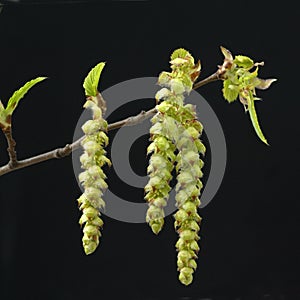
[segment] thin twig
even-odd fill
[[[217,72],[216,72],[208,77],[200,81],[195,83],[193,87],[194,91],[195,90],[211,82],[216,81],[220,79],[220,74],[218,70]]]
[[[129,117],[126,119],[113,123],[108,125],[108,130],[112,130],[125,126],[133,126],[143,122],[144,121],[152,116],[156,113],[156,108],[153,108],[147,111],[141,111],[138,115],[130,117]]]
[[[6,138],[8,146],[7,150],[9,157],[9,161],[8,163],[11,168],[15,167],[17,164],[17,154],[15,149],[16,143],[12,135],[12,128],[10,125],[8,128],[3,130],[3,132]]]
[[[6,133],[5,134],[8,142],[8,152],[10,156],[10,160],[9,163],[1,167],[0,168],[0,176],[16,170],[23,168],[46,161],[52,159],[57,159],[65,157],[71,154],[72,152],[80,147],[81,142],[84,138],[84,136],[80,138],[71,144],[68,144],[61,148],[58,148],[53,150],[33,157],[18,161],[15,150],[15,141],[12,139],[11,131]],[[138,115],[129,117],[123,120],[112,123],[108,125],[108,131],[120,128],[124,126],[133,126],[141,123],[152,116],[156,113],[156,108],[153,108],[147,111],[141,111]],[[193,89],[197,89],[202,86],[211,82],[215,81],[219,79],[219,73],[217,72],[210,76],[194,84]]]

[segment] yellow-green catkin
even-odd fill
[[[178,126],[175,123],[177,119],[178,107],[183,105],[184,93],[191,90],[193,85],[191,78],[195,79],[199,75],[200,67],[200,62],[196,66],[190,60],[191,56],[185,49],[180,49],[171,56],[171,65],[173,69],[172,73],[162,72],[159,77],[159,84],[164,87],[158,91],[155,97],[158,104],[156,107],[157,113],[152,119],[152,126],[150,130],[150,139],[152,142],[148,148],[147,153],[152,153],[147,171],[150,179],[145,188],[146,195],[145,198],[148,202],[149,208],[147,211],[146,220],[149,224],[153,232],[157,235],[161,230],[164,223],[164,207],[166,206],[169,195],[171,189],[169,184],[172,177],[171,173],[174,167],[176,160],[176,147],[174,144],[174,136]],[[182,70],[174,68],[175,64],[183,66]]]
[[[202,125],[197,119],[195,106],[184,103],[185,96],[191,92],[194,82],[197,78],[200,72],[200,61],[196,65],[190,53],[182,48],[174,51],[171,57],[171,66],[172,72],[161,72],[158,82],[163,88],[157,93],[156,99],[162,102],[157,105],[158,115],[156,118],[163,120],[161,130],[172,142],[177,152],[176,159],[176,172],[177,176],[176,195],[176,205],[178,209],[175,215],[175,227],[179,235],[179,239],[176,246],[178,252],[177,263],[179,274],[179,280],[185,285],[189,285],[193,279],[193,273],[197,266],[195,259],[199,250],[198,242],[199,238],[198,234],[201,218],[197,211],[200,204],[200,191],[202,187],[201,181],[203,162],[200,158],[200,154],[205,152],[205,148],[200,139],[202,131]]]
[[[175,218],[175,227],[179,235],[179,238],[176,244],[176,247],[178,252],[177,261],[177,265],[179,273],[179,279],[183,284],[188,285],[193,281],[193,273],[197,266],[196,262],[197,254],[199,250],[198,242],[199,238],[198,234],[200,227],[201,218],[198,213],[197,209],[201,203],[199,197],[202,186],[201,177],[203,176],[201,169],[204,163],[199,156],[199,152],[204,154],[205,148],[199,138],[201,131],[193,126],[193,123],[187,122],[184,127],[183,131],[176,143],[178,150],[176,171],[177,169],[176,204],[178,210],[174,216]]]
[[[106,164],[110,164],[110,160],[106,156],[106,152],[104,148],[108,143],[108,138],[106,134],[107,126],[107,122],[102,117],[102,111],[98,104],[96,97],[89,97],[84,107],[91,109],[93,115],[93,119],[86,122],[82,127],[82,129],[85,134],[85,138],[82,140],[81,145],[85,152],[80,156],[81,166],[84,171],[79,174],[79,180],[84,188],[84,192],[78,199],[79,207],[82,213],[79,223],[83,228],[83,236],[82,241],[84,250],[87,255],[93,253],[96,249],[99,243],[99,239],[101,235],[100,229],[102,228],[103,224],[101,217],[100,209],[104,208],[105,204],[102,197],[107,185],[105,181],[106,176],[101,168]]]
[[[148,154],[152,153],[147,170],[150,179],[148,183],[145,187],[146,194],[145,198],[148,202],[149,207],[146,216],[146,220],[149,224],[153,232],[157,235],[161,230],[164,223],[164,208],[167,204],[167,202],[171,188],[169,184],[172,177],[171,173],[174,167],[176,157],[175,153],[175,147],[172,142],[165,133],[168,127],[163,125],[164,117],[159,111],[151,120],[153,125],[150,130],[150,140],[152,141],[147,150]]]

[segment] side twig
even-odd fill
[[[51,151],[34,156],[33,157],[18,161],[17,156],[15,149],[16,144],[12,136],[11,127],[10,130],[5,133],[8,144],[8,151],[10,159],[9,163],[1,167],[0,168],[0,176],[16,170],[40,163],[52,159],[57,159],[65,157],[71,154],[75,150],[79,148],[81,142],[84,138],[84,136],[80,138],[71,144],[68,144],[61,148],[58,148]],[[108,131],[120,128],[124,126],[133,126],[143,122],[148,119],[156,113],[156,108],[153,108],[147,111],[141,111],[138,115],[129,117],[127,118],[108,125]],[[197,89],[202,86],[219,79],[219,71],[210,76],[194,84],[193,90]]]
[[[8,165],[11,167],[9,168],[14,168],[17,164],[18,163],[17,158],[17,154],[15,149],[16,143],[12,135],[12,128],[10,125],[8,128],[3,130],[3,132],[6,138],[8,146],[7,151],[9,156],[9,160]]]

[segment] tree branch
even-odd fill
[[[16,144],[12,137],[11,128],[10,130],[4,133],[7,139],[9,147],[8,146],[8,151],[10,158],[10,162],[0,168],[0,176],[16,170],[23,168],[46,161],[52,159],[57,159],[65,157],[71,154],[75,150],[79,148],[81,142],[84,138],[84,136],[80,138],[71,144],[68,144],[61,148],[58,148],[48,152],[26,159],[18,161],[15,149]],[[124,126],[133,126],[141,123],[152,116],[156,113],[156,108],[153,108],[147,111],[141,111],[138,115],[129,117],[125,119],[108,125],[108,131],[112,130],[117,129]],[[220,78],[218,71],[210,76],[194,84],[194,90],[204,85],[217,80]]]
[[[48,152],[26,159],[18,161],[16,160],[13,164],[9,163],[1,167],[0,168],[0,176],[16,170],[40,163],[52,159],[57,159],[65,157],[71,154],[75,150],[79,148],[81,141],[85,138],[83,136],[71,144],[68,144],[61,148],[58,148]],[[156,109],[154,108],[147,111],[141,111],[138,115],[126,118],[126,119],[113,123],[108,125],[108,131],[112,130],[117,129],[124,126],[133,126],[138,124],[144,121],[152,116],[156,113]]]

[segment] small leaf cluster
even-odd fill
[[[262,79],[258,77],[259,66],[263,66],[264,62],[256,63],[250,58],[246,56],[240,55],[233,57],[229,50],[222,47],[220,47],[225,57],[224,65],[228,66],[225,72],[222,76],[223,82],[223,97],[230,103],[234,101],[238,98],[243,105],[246,112],[249,112],[251,121],[258,137],[266,144],[268,144],[259,124],[254,104],[254,100],[262,100],[256,96],[256,89],[266,89],[277,79]]]

